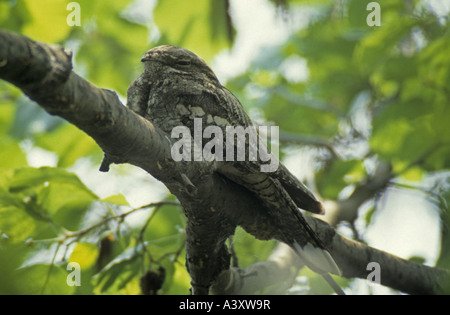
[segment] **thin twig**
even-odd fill
[[[161,206],[164,205],[177,205],[178,207],[179,203],[178,202],[170,201],[160,201],[162,202],[149,203],[151,204],[144,205],[140,207],[132,209],[128,211],[118,215],[109,217],[91,226],[81,230],[74,232],[66,232],[66,239],[77,237],[79,238],[80,237],[88,233],[94,229],[100,226],[105,224],[111,220],[122,219],[130,214],[143,209]]]
[[[51,264],[50,264],[48,272],[41,290],[41,293],[39,294],[43,295],[45,291],[45,289],[48,283],[50,276],[51,273],[53,268],[56,257],[57,254],[61,245],[60,241],[59,243],[58,241],[57,246],[55,252],[52,258]]]
[[[334,147],[331,141],[328,140],[328,139],[316,136],[310,136],[280,131],[279,134],[279,140],[283,142],[300,144],[309,145],[313,146],[326,148],[335,159],[341,159],[341,157]]]

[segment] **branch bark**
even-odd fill
[[[214,294],[220,294],[245,295],[261,293],[268,294],[284,294],[294,283],[296,275],[299,269],[304,266],[300,259],[290,247],[283,243],[280,243],[270,256],[267,261],[256,263],[244,269],[237,267],[231,268],[222,272],[216,280],[211,289]]]
[[[374,174],[370,177],[365,179],[357,185],[351,195],[345,199],[337,201],[327,201],[324,206],[326,210],[325,221],[333,226],[342,221],[346,221],[352,223],[355,221],[358,215],[358,210],[363,203],[372,198],[381,191],[387,188],[394,175],[390,163],[384,162],[379,162],[376,167]]]
[[[370,262],[378,264],[380,277],[379,284],[410,294],[448,294],[450,290],[450,274],[448,270],[427,266],[415,263],[344,237],[335,232],[334,228],[322,221],[307,215],[306,220],[320,236],[342,270],[342,276],[348,278],[357,278],[366,279],[373,270],[368,267]],[[259,262],[244,269],[234,268],[224,271],[218,278],[212,289],[217,294],[255,294],[265,288],[271,287],[276,290],[284,287],[289,288],[292,283],[298,269],[302,267],[302,264],[293,251],[282,247],[275,250],[266,262]]]
[[[193,293],[207,294],[212,281],[229,268],[230,256],[224,242],[233,232],[239,224],[248,231],[264,229],[275,238],[280,234],[271,224],[270,218],[263,215],[263,206],[258,199],[240,186],[213,172],[214,165],[206,162],[176,163],[172,160],[170,152],[172,141],[150,122],[125,107],[113,91],[97,88],[72,71],[71,54],[58,47],[36,42],[22,36],[0,30],[0,78],[17,86],[29,97],[51,114],[61,116],[91,136],[106,154],[100,170],[107,171],[110,163],[129,163],[142,168],[159,180],[179,199],[187,219],[186,236],[187,267],[192,279]],[[439,293],[443,283],[450,283],[448,271],[416,265],[337,235],[332,227],[312,217],[306,218],[335,258],[346,277],[367,277],[367,262],[377,261],[381,264],[387,285],[408,293]]]

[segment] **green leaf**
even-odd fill
[[[389,98],[394,97],[401,87],[403,82],[407,80],[408,78],[416,76],[418,72],[417,67],[417,58],[401,56],[393,56],[395,57],[388,58],[371,76],[370,80],[375,90],[379,93],[379,97]]]
[[[171,295],[189,295],[191,286],[191,279],[185,267],[184,261],[180,261],[180,263],[172,263],[168,265],[164,265],[166,272],[166,280],[163,285],[162,289],[164,294]]]
[[[412,167],[407,170],[407,171],[402,173],[402,178],[403,178],[408,181],[421,181],[424,175],[424,170],[420,167],[415,166],[417,167]]]
[[[47,183],[38,194],[38,201],[51,215],[59,211],[64,207],[70,205],[69,209],[79,208],[80,211],[86,210],[87,206],[93,201],[99,199],[94,194],[85,187],[73,182],[53,181],[53,180]]]
[[[11,124],[14,118],[15,111],[15,107],[13,103],[11,102],[2,102],[1,100],[4,94],[5,99],[7,97],[6,93],[0,92],[0,136],[7,134],[11,126]],[[2,88],[4,87],[0,85],[1,89]],[[4,165],[1,162],[0,165]]]
[[[450,144],[446,144],[448,145],[443,145],[435,150],[428,158],[424,163],[424,168],[431,171],[433,170],[448,169],[450,168]]]
[[[57,203],[61,203],[61,206],[55,210],[57,212],[51,213],[53,222],[54,222],[68,230],[75,231],[86,227],[86,220],[85,222],[86,214],[89,213],[92,209],[96,209],[93,206],[93,200],[88,196],[81,200],[75,199],[64,202],[57,201]]]
[[[375,28],[367,37],[360,41],[355,51],[354,57],[357,64],[362,72],[367,74],[375,70],[377,67],[382,65],[394,52],[394,50],[403,38],[410,33],[411,29],[418,24],[417,20],[414,20],[406,16],[395,15],[388,19],[386,17],[382,27]]]
[[[135,283],[134,281],[139,280],[139,273],[141,265],[139,252],[142,251],[142,245],[140,244],[136,247],[132,247],[127,249],[115,258],[96,275],[94,276],[93,280],[95,288],[94,291],[98,294],[104,293],[111,294],[117,294],[126,289],[128,284],[132,286],[138,285],[135,294],[140,293],[139,282]]]
[[[26,5],[23,1],[15,1],[17,2],[6,1],[2,0],[4,1],[0,1],[0,26],[7,29],[12,30],[16,32],[21,32],[23,25],[29,21],[29,15],[27,10]]]
[[[367,212],[365,216],[365,222],[366,226],[370,226],[372,222],[372,218],[373,218],[376,211],[376,207],[374,205],[370,207],[370,208]]]
[[[69,259],[70,262],[75,262],[79,264],[81,269],[84,270],[88,269],[94,266],[97,260],[99,253],[99,247],[95,244],[84,242],[78,242],[72,252]]]
[[[20,147],[19,143],[11,138],[6,136],[2,136],[4,137],[0,137],[0,168],[14,168],[23,166],[27,165],[27,160],[25,154]]]
[[[8,182],[8,190],[0,192],[0,213],[6,217],[2,224],[2,229],[8,230],[8,234],[15,235],[15,239],[23,239],[27,237],[47,237],[54,236],[53,229],[48,227],[48,223],[57,223],[69,229],[79,229],[84,215],[93,201],[99,198],[94,194],[79,180],[77,176],[64,170],[48,167],[37,168],[25,167],[14,171]],[[23,229],[23,225],[28,225],[27,229]],[[22,227],[23,231],[19,233]]]
[[[321,195],[326,198],[331,199],[338,199],[339,193],[347,186],[361,181],[365,175],[364,167],[361,160],[347,160],[349,161],[334,160],[331,164],[322,169],[316,176],[317,185]]]
[[[372,136],[369,142],[372,150],[378,154],[384,159],[394,161],[394,172],[401,171],[403,167],[418,160],[433,147],[446,147],[450,142],[450,136],[448,122],[450,118],[450,110],[443,94],[440,90],[424,85],[419,78],[411,78],[403,82],[402,92],[399,99],[385,107],[374,120]],[[435,162],[439,159],[444,160],[434,155]]]
[[[424,257],[418,256],[411,256],[413,257],[409,257],[408,260],[413,262],[417,264],[423,264],[427,261],[426,260]]]
[[[11,242],[11,239],[6,239],[6,241],[3,237],[0,241],[0,295],[13,295],[22,293],[20,287],[22,285],[17,277],[17,271],[23,263],[29,253],[30,253],[31,247],[22,243],[17,243]]]
[[[101,200],[103,202],[105,202],[117,205],[129,206],[129,204],[126,198],[123,194],[118,194],[116,195],[112,195],[108,197]]]
[[[46,209],[42,207],[38,201],[35,193],[25,195],[13,193],[6,190],[0,189],[0,231],[6,235],[10,241],[14,243],[23,241],[29,238],[47,238],[56,236],[55,231],[48,213]]]
[[[139,75],[142,70],[140,60],[145,51],[149,49],[148,34],[148,28],[125,17],[123,12],[132,1],[130,0],[93,1],[85,0],[79,0],[82,10],[82,25],[86,26],[83,31],[79,30],[75,35],[80,41],[80,46],[76,58],[77,63],[83,65],[87,72],[85,76],[92,82],[99,87],[112,89],[122,95],[126,95],[126,91],[129,84],[133,80]]]
[[[36,264],[18,270],[16,274],[17,281],[16,282],[16,286],[19,294],[24,294],[39,295],[43,294],[48,295],[70,295],[75,291],[75,287],[67,285],[67,280],[68,272],[63,268],[57,265],[41,264]]]
[[[184,219],[179,207],[170,205],[163,205],[153,217],[149,227],[145,230],[144,236],[146,240],[156,240],[175,235],[179,235],[179,229],[185,225]],[[174,245],[173,241],[169,241]]]
[[[24,26],[22,32],[35,40],[51,43],[61,42],[63,40],[69,35],[71,28],[67,23],[67,16],[70,12],[66,10],[67,6],[67,2],[58,0],[42,0],[38,1],[30,0],[23,0],[26,5],[30,20]]]
[[[445,89],[450,81],[450,41],[446,35],[445,35],[429,44],[420,54],[420,72],[424,79],[428,84],[432,84],[438,87]]]
[[[380,124],[374,123],[374,133],[370,140],[370,144],[372,149],[379,154],[383,158],[388,159],[392,159],[396,157],[403,147],[404,142],[406,137],[413,131],[413,128],[408,120],[403,118],[404,117],[399,116],[398,119],[392,119],[383,121],[380,118]]]
[[[272,121],[277,125],[281,126],[282,130],[290,132],[308,135],[319,135],[327,137],[333,135],[336,131],[338,127],[338,118],[335,113],[334,113],[327,108],[321,108],[319,105],[309,104],[305,100],[304,104],[299,96],[298,104],[293,104],[286,98],[286,94],[281,94],[273,93],[266,103],[265,116],[268,121]]]
[[[354,27],[361,28],[368,27],[367,22],[366,20],[367,16],[370,12],[366,10],[367,6],[367,2],[366,1],[356,0],[350,0],[348,4],[348,19],[351,26]]]
[[[56,181],[60,182],[69,183],[77,187],[82,190],[89,191],[83,183],[79,179],[75,174],[69,172],[62,169],[50,167],[32,168],[34,167],[23,167],[15,171],[10,184],[10,191],[15,192],[38,186],[43,185],[51,181]]]
[[[71,166],[80,158],[90,156],[100,157],[101,153],[100,149],[93,139],[73,125],[69,124],[65,124],[51,133],[44,133],[36,137],[36,145],[41,147],[58,155],[58,167],[67,167]]]
[[[16,196],[0,191],[0,231],[5,234],[11,242],[21,242],[34,235],[36,231],[38,223],[24,210],[24,205],[22,205],[22,201]]]
[[[274,241],[262,241],[255,238],[251,235],[244,231],[241,227],[237,227],[237,228],[233,237],[233,242],[234,248],[239,259],[239,263],[240,267],[244,268],[250,266],[250,265],[259,261],[263,261],[267,259],[275,248],[278,242]]]
[[[228,47],[229,43],[229,35],[232,31],[226,15],[226,1],[222,0],[211,1],[207,0],[195,0],[191,1],[177,0],[168,0],[164,1],[159,1],[154,11],[155,22],[166,41],[167,42],[192,50],[206,60],[209,60],[222,49]]]
[[[14,171],[11,169],[1,169],[0,167],[0,193],[1,191],[5,191],[5,192],[9,190],[9,183],[14,174]]]

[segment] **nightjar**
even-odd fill
[[[167,133],[170,139],[172,129],[178,126],[186,126],[194,135],[194,119],[201,119],[203,128],[210,126],[218,126],[226,133],[226,126],[241,126],[245,128],[254,125],[237,98],[221,84],[212,70],[202,59],[192,52],[180,47],[165,45],[150,49],[141,60],[145,66],[144,72],[130,85],[127,94],[127,106]],[[261,161],[252,161],[247,159],[243,161],[221,161],[216,164],[215,172],[244,187],[259,198],[264,204],[270,213],[271,223],[279,227],[281,235],[280,240],[288,244],[300,257],[308,267],[321,274],[340,274],[340,270],[330,254],[305,220],[299,208],[318,214],[323,214],[323,208],[313,195],[283,164],[279,163],[277,169],[272,172],[261,172]],[[256,228],[246,230],[259,239],[272,238],[263,230]]]

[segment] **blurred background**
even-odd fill
[[[325,219],[344,235],[395,255],[429,265],[450,268],[449,200],[450,196],[450,59],[449,0],[379,0],[379,12],[366,8],[370,1],[356,0],[190,0],[123,0],[75,1],[79,6],[66,6],[72,1],[56,0],[0,0],[0,27],[46,43],[55,43],[73,51],[74,71],[98,87],[116,91],[125,105],[127,87],[143,70],[140,60],[145,51],[162,44],[178,45],[194,51],[209,63],[222,83],[237,96],[256,124],[280,126],[280,152],[283,162],[323,200],[328,213]],[[189,294],[189,277],[184,266],[184,216],[165,187],[143,171],[130,165],[114,165],[108,173],[98,172],[103,154],[93,140],[73,126],[46,113],[10,84],[0,80],[0,294],[139,294],[145,291],[143,283],[149,279],[164,279],[158,294]],[[265,260],[276,246],[275,242],[260,242],[238,229],[233,242],[241,268]],[[287,294],[332,294],[329,287],[308,270],[301,270],[296,283]],[[399,294],[393,290],[355,279],[336,279],[348,292],[356,294]],[[72,287],[66,284],[67,262],[78,262],[81,267],[82,286]],[[137,208],[160,201],[168,201],[158,206]],[[265,293],[285,293],[270,287]],[[381,25],[372,25],[378,16]]]

